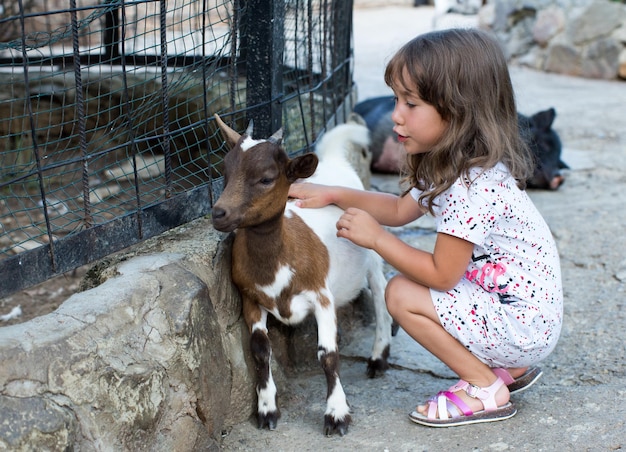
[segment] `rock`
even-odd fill
[[[543,69],[548,72],[552,72],[576,76],[580,76],[582,74],[581,63],[581,56],[575,48],[563,43],[556,43],[549,46],[546,59],[545,64]]]
[[[541,47],[546,47],[551,39],[559,33],[563,31],[565,24],[565,14],[561,8],[553,7],[546,8],[548,9],[538,11],[532,31],[532,36],[535,42]]]
[[[626,4],[601,0],[578,0],[567,2],[556,0],[490,0],[478,13],[478,25],[495,33],[501,42],[508,58],[520,64],[540,70],[590,78],[613,79],[619,77],[624,78],[626,71],[620,56],[626,48]]]
[[[611,38],[596,40],[586,48],[582,55],[582,76],[590,78],[611,79],[618,73],[619,67],[619,55],[622,49],[620,45]]]
[[[578,45],[583,44],[609,36],[615,28],[622,26],[623,6],[618,3],[601,0],[594,0],[575,17],[568,23],[567,32],[573,44]]]
[[[54,313],[20,324],[0,328],[0,397],[7,402],[0,413],[0,445],[15,451],[36,443],[39,450],[64,450],[67,443],[79,450],[107,449],[112,450],[216,450],[222,429],[229,416],[239,421],[248,417],[252,406],[252,394],[239,388],[250,386],[241,348],[242,330],[237,322],[240,306],[235,296],[226,294],[219,287],[228,269],[219,237],[214,233],[204,236],[209,242],[198,241],[205,259],[214,263],[215,271],[209,265],[202,272],[210,286],[185,267],[186,263],[193,267],[201,256],[189,254],[190,262],[179,253],[165,252],[128,257],[114,264],[116,274],[97,287],[72,296]]]
[[[17,451],[38,450],[73,450],[76,437],[79,432],[76,420],[70,409],[63,407],[51,400],[38,397],[16,397],[0,396],[0,405],[2,409],[2,422],[0,422],[0,448]]]

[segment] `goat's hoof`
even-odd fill
[[[388,361],[385,359],[375,359],[369,358],[368,360],[366,373],[369,378],[374,378],[379,375],[382,375],[389,367]]]
[[[264,414],[258,413],[257,421],[259,429],[267,428],[270,430],[276,430],[277,422],[281,414],[277,411],[275,412],[269,412]]]
[[[348,415],[341,420],[337,420],[330,415],[325,415],[324,422],[324,436],[332,436],[334,432],[338,432],[340,436],[344,436],[347,433],[349,425],[351,421],[351,417]]]

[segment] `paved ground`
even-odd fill
[[[342,344],[342,379],[353,413],[353,424],[345,437],[324,437],[322,433],[325,381],[320,369],[292,376],[279,390],[282,415],[276,431],[258,430],[252,421],[240,424],[224,434],[222,450],[270,451],[421,451],[482,450],[608,451],[626,449],[626,401],[624,353],[625,349],[626,215],[626,83],[582,79],[511,68],[520,111],[528,114],[550,107],[557,109],[556,127],[565,145],[564,159],[571,167],[565,184],[556,192],[535,191],[530,194],[546,218],[556,238],[561,253],[565,299],[565,322],[560,342],[555,351],[543,364],[545,375],[532,389],[515,397],[518,413],[513,419],[504,422],[444,429],[432,429],[411,424],[407,415],[417,404],[454,382],[452,373],[401,332],[392,344],[392,368],[381,378],[370,380],[365,377],[365,362],[373,329],[367,329],[349,344]],[[361,99],[390,93],[382,81],[383,65],[396,48],[415,35],[429,29],[432,15],[431,8],[375,8],[355,11],[355,74]],[[405,239],[418,246],[430,247],[434,236],[426,221],[397,231]],[[379,177],[374,181],[379,187],[393,189],[395,178]]]

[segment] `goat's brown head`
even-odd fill
[[[310,153],[290,159],[281,145],[282,137],[282,128],[265,140],[254,140],[252,120],[243,136],[239,134],[223,122],[216,113],[215,117],[221,132],[230,149],[224,160],[224,187],[223,192],[212,209],[213,226],[218,230],[228,232],[241,228],[259,226],[269,221],[278,219],[283,214],[288,196],[289,187],[296,179],[311,177],[317,166],[318,160],[315,154]]]

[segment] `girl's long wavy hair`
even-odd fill
[[[501,162],[506,165],[521,189],[525,188],[526,181],[533,173],[534,161],[531,151],[520,135],[515,98],[506,60],[498,43],[486,32],[474,29],[452,29],[423,34],[406,43],[392,58],[386,66],[385,81],[394,91],[405,91],[416,94],[424,101],[433,106],[448,125],[447,130],[429,152],[407,156],[406,164],[402,172],[402,183],[421,190],[420,202],[432,213],[436,197],[447,190],[460,176],[469,180],[469,169],[476,167],[486,170]]]

